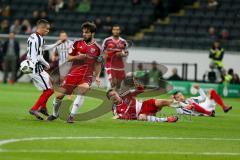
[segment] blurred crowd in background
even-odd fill
[[[70,0],[66,1],[62,0],[48,0],[48,4],[44,10],[34,10],[30,19],[16,19],[11,22],[7,19],[12,15],[11,5],[11,0],[0,0],[0,34],[9,34],[8,40],[4,41],[0,41],[0,69],[4,71],[3,83],[15,83],[21,75],[18,71],[19,64],[22,59],[24,59],[24,55],[20,57],[20,47],[18,42],[15,38],[15,34],[23,34],[28,35],[36,31],[36,23],[38,19],[45,19],[51,22],[53,21],[48,16],[48,14],[53,12],[56,14],[67,10],[82,13],[86,13],[91,11],[92,1],[90,0],[80,0],[82,1]],[[225,51],[219,40],[231,40],[230,32],[226,29],[219,30],[211,25],[206,33],[213,42],[213,47],[209,46],[210,50],[209,56],[210,60],[209,68],[203,76],[202,82],[223,83],[240,84],[239,77],[232,68],[226,70],[222,62]],[[184,8],[184,2],[193,3],[198,0],[169,0],[168,5],[164,5],[163,0],[152,0],[152,4],[154,5],[154,17],[157,23],[159,21],[163,21],[172,13],[177,13]],[[157,62],[152,62],[152,69],[148,70],[144,69],[144,64],[139,64],[135,76],[141,79],[146,83],[152,85],[158,84],[160,79],[163,79],[163,75],[157,66]],[[114,23],[111,16],[107,16],[104,18],[97,17],[94,21],[98,28],[98,32],[103,32],[110,33],[111,28]],[[205,7],[211,10],[217,8],[222,5],[216,0],[209,0]],[[173,80],[180,81],[183,79],[178,74],[177,68],[172,68],[172,74],[167,80]],[[143,1],[139,0],[131,0],[131,4],[134,6],[140,5]],[[8,79],[8,73],[11,72],[11,77]]]

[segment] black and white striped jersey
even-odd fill
[[[67,57],[69,53],[70,53],[73,46],[73,41],[69,40],[66,40],[65,42],[61,44],[56,47],[56,51],[55,51],[57,54],[59,58],[59,66],[60,66],[66,62],[67,61]]]
[[[43,55],[43,46],[45,42],[42,36],[37,33],[32,33],[34,34],[31,34],[27,41],[27,59],[28,59],[33,62],[33,63],[35,67],[33,73],[41,73],[43,70],[43,64],[40,62],[38,57]]]

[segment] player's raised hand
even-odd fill
[[[49,70],[50,69],[50,65],[48,64],[45,65],[45,70]]]
[[[59,40],[56,42],[59,46],[59,44],[64,43],[65,40]]]

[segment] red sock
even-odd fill
[[[212,100],[213,98],[215,102],[221,106],[224,111],[225,105],[223,101],[216,91],[215,90],[211,90],[210,93]]]
[[[40,106],[43,108],[46,108],[46,103],[44,103]]]
[[[46,103],[50,96],[54,93],[52,89],[47,89],[46,91],[45,89],[35,104],[32,108],[32,110],[38,110],[40,107],[41,105],[43,108],[46,107]]]
[[[208,111],[203,108],[199,105],[195,103],[191,104],[194,106],[194,110],[197,112],[205,114],[210,116],[212,113],[211,111]]]

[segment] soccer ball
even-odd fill
[[[29,60],[25,60],[21,62],[20,67],[21,72],[23,72],[25,74],[29,74],[33,72],[34,64]]]

